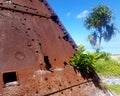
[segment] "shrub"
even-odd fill
[[[95,69],[95,65],[96,61],[100,60],[98,59],[110,60],[110,53],[102,52],[96,53],[92,53],[87,51],[86,53],[85,48],[83,45],[80,45],[77,50],[73,57],[71,58],[70,65],[77,69],[78,69],[85,72],[89,73],[93,70]]]
[[[85,49],[83,45],[80,45],[77,50],[73,57],[71,58],[70,65],[71,65],[79,70],[83,71],[87,73],[93,72],[91,71],[94,69],[94,65],[96,60],[95,58],[98,56],[95,54],[93,54],[89,52],[85,52]]]
[[[96,54],[97,58],[95,59],[99,59],[110,60],[110,53],[104,52],[101,52],[97,53],[93,53]]]

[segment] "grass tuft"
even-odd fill
[[[96,63],[95,65],[95,69],[98,74],[102,75],[115,76],[120,76],[120,65],[117,61],[109,59],[110,60],[99,59]]]
[[[117,94],[120,94],[120,85],[111,85],[105,84],[106,87],[113,92]]]
[[[95,67],[95,69],[97,73],[101,76],[116,76],[120,77],[120,63],[118,63],[118,61],[111,59],[106,60],[104,59],[100,59],[96,62]],[[105,84],[106,87],[117,95],[118,94],[120,94],[120,85],[113,85]]]

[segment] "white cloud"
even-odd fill
[[[88,10],[84,10],[84,11],[77,15],[77,19],[80,19],[86,17],[86,15],[90,12]]]
[[[69,12],[65,14],[68,16],[70,16],[72,14]]]

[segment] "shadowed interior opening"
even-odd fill
[[[8,73],[3,73],[3,78],[4,84],[12,82],[17,81],[17,79],[16,72],[6,72]]]
[[[44,61],[46,65],[46,68],[48,71],[51,67],[50,60],[49,62],[49,57],[48,56],[44,56]]]

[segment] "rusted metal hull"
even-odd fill
[[[50,7],[46,0],[0,0],[0,67],[0,96],[51,96],[49,95],[56,96],[97,96],[97,95],[105,92],[97,89],[93,82],[93,78],[88,78],[87,80],[82,77],[80,73],[75,73],[74,68],[70,67],[69,62],[71,57],[75,51],[76,45],[67,31],[59,20],[59,19],[52,9]]]
[[[19,86],[10,86],[5,88],[1,88],[0,93],[1,91],[1,96],[100,96],[108,96],[103,94],[106,94],[102,91],[96,88],[96,87],[93,82],[93,80],[89,78],[90,79],[83,79],[81,75],[79,73],[75,73],[73,69],[73,68],[67,66],[65,69],[54,69],[53,72],[40,70],[34,71],[34,73],[32,73],[33,69],[32,70],[30,69],[20,71],[20,72],[19,76],[22,77],[21,81]],[[31,72],[29,71],[28,73],[28,70],[31,70]]]

